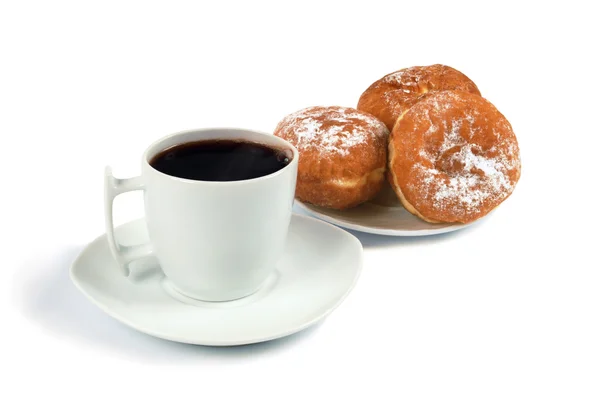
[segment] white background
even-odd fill
[[[0,1],[0,142],[2,254],[0,350],[0,397],[39,396],[54,392],[64,396],[347,396],[354,393],[367,397],[600,397],[600,275],[598,255],[598,69],[598,20],[590,1],[497,3],[366,1],[354,6],[348,2],[163,2],[140,1],[66,2]],[[259,345],[221,349],[171,343],[143,335],[106,316],[73,287],[68,276],[69,265],[86,243],[103,233],[102,168],[110,163],[119,177],[136,175],[141,153],[150,142],[169,133],[198,127],[231,126],[271,131],[282,117],[307,105],[355,105],[361,92],[373,81],[399,68],[443,62],[465,72],[512,123],[522,150],[523,174],[515,193],[484,223],[461,232],[430,238],[392,238],[356,234],[364,245],[366,262],[356,290],[325,322],[293,337]],[[141,196],[133,194],[118,201],[118,223],[142,216]]]

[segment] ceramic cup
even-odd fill
[[[105,212],[107,237],[111,251],[126,277],[129,273],[129,265],[132,261],[154,255],[171,285],[181,293],[192,298],[207,301],[227,301],[241,298],[254,293],[274,270],[283,252],[292,211],[298,163],[298,152],[291,144],[278,137],[249,130],[233,129],[201,129],[173,134],[154,142],[142,156],[141,176],[125,179],[114,178],[110,168],[106,167],[105,184]],[[189,142],[215,139],[250,141],[276,148],[289,149],[293,154],[291,162],[277,172],[254,179],[223,182],[190,180],[171,176],[155,170],[149,162],[157,154],[170,147]],[[115,238],[112,212],[114,198],[119,194],[136,190],[144,191],[145,219],[150,240],[146,245],[124,246],[118,243]]]

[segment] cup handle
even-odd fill
[[[104,192],[105,222],[108,244],[113,256],[117,262],[124,276],[129,276],[129,265],[132,261],[150,256],[153,252],[149,242],[137,245],[122,245],[117,242],[114,231],[113,214],[113,206],[114,200],[119,194],[137,190],[144,190],[145,186],[141,176],[125,179],[118,179],[113,176],[111,167],[105,167],[105,177]]]

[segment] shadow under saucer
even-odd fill
[[[69,247],[56,252],[40,256],[26,264],[27,272],[18,274],[15,279],[19,304],[22,313],[49,334],[78,343],[96,347],[116,355],[142,362],[152,361],[167,362],[186,360],[235,360],[248,359],[271,352],[286,349],[310,337],[320,327],[321,322],[295,334],[278,339],[260,343],[227,347],[216,347],[192,345],[159,339],[134,330],[109,317],[85,298],[77,289],[69,278],[69,268],[84,247]],[[137,277],[148,277],[141,274]]]

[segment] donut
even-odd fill
[[[416,66],[399,70],[385,76],[372,84],[360,97],[357,108],[375,116],[384,122],[391,132],[398,118],[412,106],[429,95],[439,91],[450,90],[466,91],[474,94],[481,95],[475,83],[462,73],[454,68],[439,64],[425,66]]]
[[[521,171],[520,151],[517,140],[509,122],[490,102],[478,95],[463,91],[439,91],[416,103],[400,117],[390,135],[388,152],[389,160],[388,179],[401,202],[408,211],[428,222],[470,223],[486,215],[511,195],[520,177]]]
[[[315,106],[300,110],[287,116],[277,124],[274,134],[288,141],[297,148],[299,155],[297,182],[295,195],[298,200],[319,206],[335,209],[347,209],[358,205],[374,197],[385,183],[385,175],[387,155],[387,146],[389,131],[383,123],[371,115],[352,108],[333,106]]]

